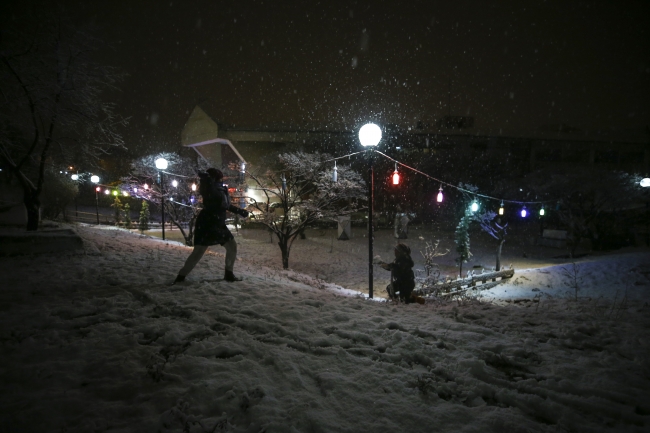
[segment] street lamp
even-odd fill
[[[78,219],[78,196],[79,192],[77,188],[77,192],[74,197],[75,211],[75,218]],[[79,175],[76,173],[71,175],[71,179],[76,182],[79,180]],[[69,168],[72,169],[72,167]],[[77,187],[78,189],[78,184]]]
[[[643,178],[640,182],[640,186],[644,188],[646,188],[650,187],[650,178]],[[648,219],[646,216],[646,245],[650,245],[650,231],[648,228],[649,222],[648,224]],[[646,201],[646,213],[647,215],[650,211],[650,201]]]
[[[369,298],[373,298],[373,223],[374,191],[373,158],[373,148],[381,141],[382,133],[380,127],[373,123],[369,123],[361,127],[359,131],[359,139],[362,145],[368,148],[369,174],[368,205],[368,227],[369,249]]]
[[[98,192],[100,188],[101,187],[97,186],[95,187],[96,205],[96,209],[97,225],[99,225],[99,221],[98,202]],[[99,184],[100,178],[96,175],[92,175],[91,178],[91,182],[95,184]]]
[[[164,183],[163,174],[164,174],[163,170],[166,170],[168,166],[168,161],[163,158],[159,158],[155,160],[155,165],[159,172],[160,177],[161,197],[161,211],[162,233],[162,239],[165,240],[165,234],[164,201]]]

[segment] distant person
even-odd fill
[[[380,263],[380,266],[384,269],[391,271],[391,282],[387,287],[388,296],[393,300],[399,300],[406,303],[416,302],[420,303],[424,303],[424,298],[413,296],[412,292],[415,287],[415,279],[413,269],[414,263],[410,255],[411,251],[407,245],[399,243],[394,249],[395,259],[392,263]]]
[[[246,218],[250,215],[247,210],[232,206],[227,188],[223,183],[223,174],[219,169],[210,168],[205,172],[199,172],[200,181],[199,192],[203,198],[203,207],[196,220],[194,235],[194,249],[179,272],[173,284],[183,282],[210,246],[219,244],[226,248],[224,280],[230,282],[241,281],[241,278],[237,278],[233,272],[234,265],[237,253],[237,245],[233,236],[226,225],[226,210]]]

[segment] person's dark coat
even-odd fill
[[[242,215],[248,212],[231,205],[230,198],[227,187],[220,182],[207,175],[200,175],[201,182],[200,183],[199,191],[203,198],[203,208],[198,215],[195,226],[194,240],[194,244],[207,246],[214,245],[223,245],[230,240],[234,238],[232,234],[226,226],[226,212],[229,211]]]
[[[414,263],[411,257],[407,255],[398,255],[393,262],[386,265],[386,269],[391,270],[391,283],[394,292],[399,292],[400,299],[407,303],[411,303],[411,294],[415,286],[414,272],[412,270]]]

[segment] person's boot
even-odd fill
[[[224,279],[225,281],[232,282],[242,281],[242,279],[235,276],[233,272],[228,270],[225,270]]]
[[[185,281],[185,276],[178,274],[176,278],[172,284],[173,285],[177,284]]]

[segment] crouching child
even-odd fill
[[[410,255],[410,248],[404,244],[399,244],[394,248],[395,260],[390,263],[381,263],[380,266],[384,269],[391,271],[391,282],[387,287],[388,296],[393,300],[399,300],[406,303],[417,302],[423,304],[425,299],[412,294],[415,287],[415,279],[413,269],[414,263]]]

